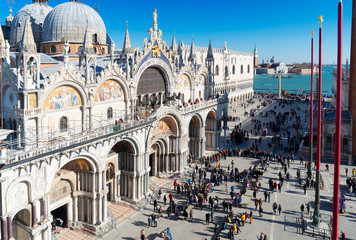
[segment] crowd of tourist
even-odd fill
[[[303,122],[298,112],[302,111],[301,107],[285,108],[293,103],[287,100],[279,100],[278,106],[266,111],[262,117],[274,115],[274,121],[265,121],[256,118],[252,119],[253,129],[244,129],[241,123],[235,125],[230,135],[234,146],[199,158],[200,165],[195,164],[190,178],[182,182],[174,181],[173,185],[175,196],[168,194],[169,202],[165,211],[168,219],[192,221],[196,219],[195,211],[205,211],[205,219],[201,219],[208,225],[212,223],[214,227],[214,239],[219,240],[221,235],[225,235],[230,240],[246,228],[246,223],[253,224],[253,217],[263,218],[264,209],[267,202],[271,205],[272,214],[279,215],[283,212],[282,204],[274,200],[272,204],[270,200],[272,193],[278,194],[282,192],[283,184],[291,179],[290,165],[298,154],[298,148],[302,139],[299,131]],[[302,176],[301,170],[307,170],[307,161],[304,165],[303,157],[298,156],[302,168],[297,169],[296,179],[306,195],[307,189],[315,187],[315,179],[310,179]],[[240,169],[233,159],[226,168],[221,168],[221,161],[225,161],[229,157],[247,157],[257,159],[257,164],[246,169]],[[263,178],[264,173],[269,169],[270,164],[280,165],[276,180]],[[272,132],[273,136],[268,144],[269,151],[262,150],[260,146],[263,138],[264,131]],[[215,187],[225,186],[225,194],[231,198],[220,199],[214,192]],[[309,216],[311,205],[309,201],[300,205],[301,215],[303,219],[305,209]],[[352,195],[355,188],[356,180],[350,177],[345,181]],[[340,213],[346,213],[346,200],[344,195],[340,195]],[[161,232],[163,239],[173,239],[168,227]],[[248,141],[251,135],[258,136],[249,146],[240,148],[241,144]],[[214,217],[219,209],[226,214],[223,220],[219,221]],[[157,226],[157,222],[151,223],[156,217],[155,213],[150,215],[148,221],[149,226]],[[258,96],[269,99],[276,98],[274,94],[257,93]],[[157,202],[154,202],[154,212],[158,212],[158,217],[162,217],[162,208],[157,206]],[[288,94],[288,98],[293,100],[300,99],[303,95],[297,94]],[[256,238],[262,240],[269,240],[266,233],[259,233]],[[244,209],[251,199],[254,203],[255,209]],[[268,183],[269,189],[261,190],[261,181]],[[229,116],[229,121],[241,121],[237,117]],[[249,198],[246,194],[249,190],[253,195]],[[168,198],[164,194],[164,206]],[[189,159],[194,160],[195,156],[190,155]],[[353,177],[356,170],[352,169]],[[278,154],[273,150],[280,150]],[[349,170],[345,170],[347,176]]]

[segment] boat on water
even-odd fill
[[[292,78],[294,77],[290,75],[286,76],[283,76],[282,74],[281,78]],[[278,78],[278,75],[274,75],[273,78]]]

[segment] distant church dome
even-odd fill
[[[84,4],[77,0],[73,0],[70,2],[64,3],[59,5],[52,10],[47,16],[44,22],[43,29],[43,43],[49,43],[53,42],[56,43],[61,42],[64,38],[70,43],[83,43],[86,27],[87,23],[90,28],[90,33],[94,36],[92,41],[101,44],[106,44],[106,30],[105,25],[102,19],[98,13],[92,8]]]
[[[45,19],[47,15],[53,8],[47,5],[47,1],[39,0],[33,0],[33,3],[22,8],[15,16],[12,21],[11,26],[10,41],[10,45],[14,46],[20,44],[23,34],[25,24],[27,15],[27,13],[30,17],[31,24],[34,37],[36,44],[40,44],[42,37],[42,26]]]

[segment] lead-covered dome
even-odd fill
[[[42,40],[42,26],[47,15],[52,9],[52,7],[48,6],[46,1],[36,1],[31,4],[24,7],[16,14],[12,21],[11,26],[10,41],[10,45],[14,46],[18,46],[21,41],[27,16],[27,14],[29,15],[35,42],[39,45]]]
[[[83,43],[86,27],[87,23],[90,29],[90,32],[93,36],[93,42],[101,44],[106,44],[106,30],[105,25],[102,19],[98,13],[92,8],[80,2],[76,1],[71,1],[57,6],[48,14],[44,22],[43,29],[43,43],[60,42],[64,39],[71,43]]]

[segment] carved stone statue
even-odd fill
[[[64,55],[67,56],[69,51],[69,42],[66,40],[64,43]]]
[[[157,9],[154,9],[153,16],[153,24],[154,26],[157,25],[157,20],[158,16],[157,13]]]

